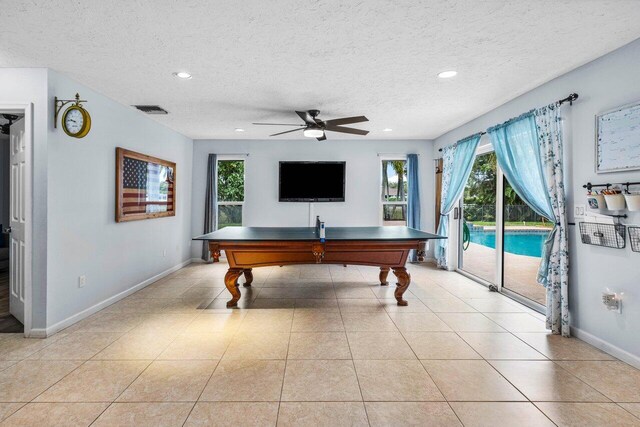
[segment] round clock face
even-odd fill
[[[72,109],[65,114],[65,122],[64,124],[67,130],[71,134],[79,134],[83,128],[84,122],[84,117],[82,113],[79,109]]]

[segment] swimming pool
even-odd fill
[[[506,231],[504,235],[504,250],[509,253],[536,257],[541,257],[543,244],[549,232],[547,231],[535,232],[512,232]],[[491,248],[495,248],[496,239],[496,235],[494,231],[472,231],[470,234],[470,241]]]

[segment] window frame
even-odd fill
[[[407,196],[407,200],[403,201],[387,201],[383,200],[382,194],[383,176],[383,162],[388,161],[404,161],[406,166],[407,159],[407,155],[385,155],[379,155],[378,159],[379,171],[379,181],[378,190],[380,207],[379,208],[379,222],[380,226],[384,226],[384,205],[404,205],[408,207],[408,193]],[[404,225],[407,226],[407,220],[405,217]],[[408,184],[408,173],[406,177],[407,186]]]
[[[243,172],[243,201],[222,201],[216,200],[216,229],[219,229],[219,206],[242,206],[241,213],[242,218],[240,223],[243,227],[245,223],[244,212],[244,205],[247,198],[246,173],[246,156],[230,155],[218,155],[216,161],[216,186],[218,185],[219,171],[219,162],[224,161],[241,161],[244,163]],[[216,194],[217,198],[219,194],[217,190]]]

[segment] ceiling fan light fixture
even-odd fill
[[[385,128],[384,127],[383,132],[391,132],[394,130],[390,128]]]
[[[303,133],[305,137],[314,138],[320,138],[324,136],[324,131],[321,129],[316,129],[310,128],[312,129],[305,129]]]

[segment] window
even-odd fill
[[[395,160],[382,160],[381,164],[382,172],[382,200],[382,224],[386,226],[389,225],[406,225],[407,209],[407,196],[408,190],[407,163],[405,159],[399,159]]]
[[[242,226],[242,213],[244,201],[244,160],[232,159],[227,160],[218,160],[217,170],[218,222],[218,230],[228,226]]]

